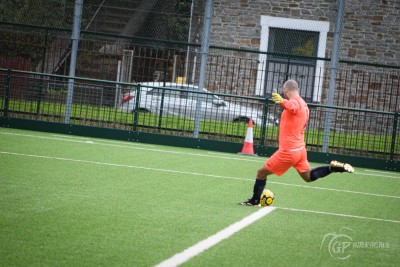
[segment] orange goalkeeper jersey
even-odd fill
[[[305,101],[300,97],[293,98],[289,100],[285,99],[281,105],[284,109],[281,116],[280,122],[279,145],[279,149],[287,150],[291,150],[303,147],[305,146],[304,135],[304,131],[308,122],[309,116],[309,110],[307,105]]]

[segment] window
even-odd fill
[[[327,33],[329,29],[329,22],[292,19],[263,16],[261,18],[261,36],[260,51],[264,51],[278,53],[272,55],[260,54],[257,78],[257,84],[256,95],[269,96],[273,88],[277,88],[279,92],[285,80],[290,79],[297,79],[301,88],[301,94],[307,101],[320,102],[321,96],[322,79],[324,70],[324,66],[323,61],[305,57],[324,57],[325,55]],[[291,57],[286,55],[296,55]]]
[[[318,37],[319,33],[310,31],[291,30],[276,28],[270,28],[270,36],[268,48],[268,51],[273,52],[288,54],[298,55],[299,56],[314,57],[318,54],[316,52],[318,45]],[[310,61],[306,58],[294,58],[295,60],[304,61]],[[282,57],[278,55],[272,55],[273,58],[280,58],[287,59],[287,57]]]

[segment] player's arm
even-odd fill
[[[294,114],[300,109],[300,103],[297,101],[284,99],[281,105],[284,109]]]
[[[297,101],[293,101],[285,99],[279,94],[275,91],[272,94],[272,101],[277,104],[281,105],[283,108],[292,113],[296,113],[297,111],[300,107],[299,103]]]

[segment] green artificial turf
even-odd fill
[[[35,132],[0,128],[0,266],[153,266],[213,235],[259,210],[257,207],[244,207],[237,204],[250,196],[256,171],[267,158],[251,157],[189,149]],[[356,174],[334,174],[312,183],[304,183],[293,169],[281,177],[271,176],[266,186],[276,194],[275,210],[204,252],[186,261],[184,266],[397,266],[400,261],[400,174],[393,172],[376,172],[356,167]]]

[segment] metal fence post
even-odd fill
[[[138,123],[139,109],[140,103],[141,85],[139,84],[138,83],[137,88],[135,101],[134,118],[133,127],[133,131],[137,131]]]
[[[390,156],[390,160],[394,160],[395,149],[396,141],[397,129],[397,125],[399,121],[399,115],[400,113],[396,112],[395,112],[393,120],[393,125],[392,138],[391,145]]]
[[[328,106],[333,106],[333,102],[336,82],[337,66],[339,62],[339,56],[340,40],[343,27],[343,23],[345,6],[345,0],[338,0],[338,10],[337,19],[334,38],[333,42],[332,57],[331,63],[332,65],[330,79],[328,100],[327,103]],[[324,130],[324,137],[322,147],[322,152],[326,153],[328,152],[329,144],[330,132],[332,116],[332,111],[329,107],[326,114]]]
[[[72,41],[71,58],[69,74],[70,77],[68,85],[68,89],[66,105],[66,109],[64,122],[69,125],[70,119],[72,107],[73,98],[74,80],[72,77],[75,77],[75,72],[77,56],[78,44],[79,40],[80,30],[82,15],[83,4],[83,0],[75,0],[75,11],[72,38],[71,36]]]
[[[164,106],[165,94],[165,90],[167,89],[162,89],[160,105],[160,109],[158,123],[158,129],[161,130],[162,124],[163,114]]]
[[[48,39],[48,35],[49,33],[47,27],[45,30],[45,36],[44,45],[42,53],[42,61],[41,72],[44,73],[45,73],[45,68],[46,56]],[[45,76],[41,76],[39,88],[39,92],[38,99],[36,115],[37,117],[40,115],[40,111],[41,103],[43,95],[44,77]]]
[[[11,79],[11,69],[8,69],[7,72],[6,84],[5,93],[4,111],[4,113],[3,117],[6,118],[8,117],[9,102],[10,98]]]
[[[162,89],[161,99],[160,108],[159,118],[158,123],[158,128],[160,132],[162,124],[163,116],[164,105],[165,93],[165,89]],[[163,69],[164,72],[163,85],[165,87],[167,80],[167,74],[166,76],[167,70],[167,60],[164,60]]]
[[[199,85],[198,87],[199,93],[203,90],[205,82],[205,75],[206,70],[210,39],[211,25],[213,6],[213,0],[207,0],[206,5],[206,11],[205,16],[203,33],[202,40],[202,53],[200,69]],[[195,114],[194,129],[193,137],[198,139],[201,114],[201,107],[202,95],[197,94],[196,99],[197,99],[196,104]]]
[[[261,145],[265,145],[266,133],[266,125],[268,112],[269,106],[268,102],[269,100],[270,99],[266,98],[263,100],[265,101],[264,106],[264,112],[263,119],[261,127],[261,138],[260,136]]]

